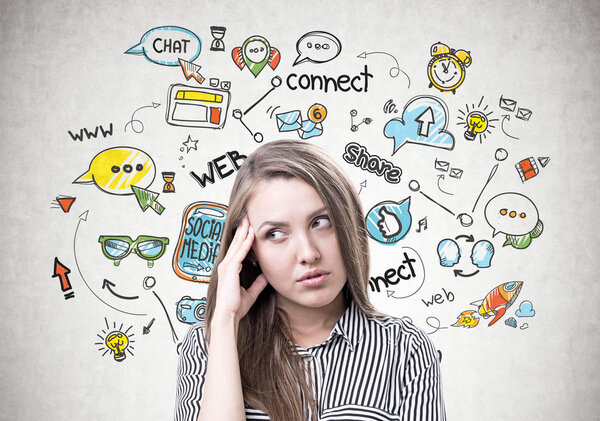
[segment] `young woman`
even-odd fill
[[[231,194],[219,257],[208,288],[206,324],[192,325],[182,345],[178,373],[175,420],[263,420],[286,421],[317,420],[445,420],[445,415],[437,354],[427,335],[406,321],[377,314],[368,299],[369,251],[363,212],[355,190],[339,168],[321,149],[309,143],[293,141],[275,141],[261,146],[248,157],[238,172]]]

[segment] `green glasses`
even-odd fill
[[[147,261],[148,267],[153,267],[154,261],[158,259],[165,253],[167,244],[169,243],[169,239],[165,237],[144,236],[140,236],[134,241],[128,236],[100,236],[98,240],[101,244],[103,253],[107,259],[113,260],[115,266],[119,266],[121,260],[128,256],[132,251],[141,258]]]

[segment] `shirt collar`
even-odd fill
[[[334,326],[327,339],[320,344],[309,348],[309,349],[319,347],[332,341],[335,336],[340,336],[348,347],[350,351],[354,351],[355,347],[360,341],[362,339],[367,322],[366,316],[358,307],[352,299],[350,299],[349,305],[339,320]],[[300,355],[308,355],[311,353],[298,345],[294,345],[291,341],[288,341],[291,346],[293,346]]]
[[[354,301],[350,298],[348,307],[342,316],[335,325],[330,336],[336,334],[342,337],[351,351],[353,351],[362,338],[367,323],[366,316],[358,307]]]

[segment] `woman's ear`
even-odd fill
[[[247,259],[254,267],[258,267],[258,260],[252,248],[251,248],[248,253],[247,255]]]

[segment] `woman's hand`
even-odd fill
[[[242,262],[246,257],[251,247],[254,240],[254,230],[246,216],[238,226],[227,253],[217,268],[218,274],[218,282],[216,298],[215,317],[225,316],[225,317],[233,315],[236,322],[242,319],[256,300],[261,291],[266,287],[267,283],[265,278],[262,274],[257,277],[250,287],[246,290],[240,284],[239,274],[242,268]]]

